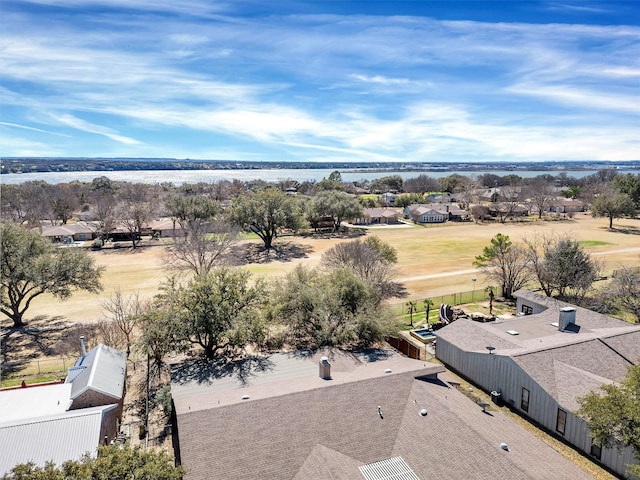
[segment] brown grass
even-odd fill
[[[640,266],[640,220],[616,220],[612,231],[607,229],[607,219],[594,219],[586,214],[578,214],[574,219],[562,221],[538,221],[502,224],[496,223],[480,224],[468,223],[405,227],[376,227],[368,230],[368,235],[376,235],[396,248],[398,252],[398,278],[407,289],[408,298],[420,300],[445,294],[472,290],[474,286],[471,279],[476,277],[475,288],[481,291],[487,284],[486,280],[472,267],[473,260],[497,233],[502,233],[517,241],[537,235],[566,234],[577,240],[585,243],[585,249],[603,262],[606,274],[623,265]],[[123,249],[91,252],[97,263],[106,267],[103,277],[104,292],[96,295],[78,292],[64,302],[45,296],[36,299],[27,313],[27,318],[42,315],[61,316],[72,322],[93,322],[103,317],[99,303],[119,287],[124,293],[138,291],[142,297],[152,297],[167,275],[163,262],[164,247],[149,241],[146,246],[135,250]],[[306,251],[305,257],[286,260],[274,260],[246,265],[254,274],[270,278],[283,275],[299,264],[314,266],[320,265],[322,253],[335,244],[349,239],[306,236],[280,239],[279,244],[288,243]],[[399,304],[406,302],[406,298],[394,300]]]

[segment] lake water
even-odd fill
[[[35,180],[43,180],[50,184],[67,183],[75,180],[83,182],[91,182],[95,177],[105,176],[115,181],[122,181],[155,184],[170,182],[177,185],[202,182],[211,183],[223,180],[253,181],[258,179],[270,182],[275,182],[283,180],[308,181],[318,181],[328,177],[336,169],[248,169],[226,170],[156,170],[110,171],[63,172],[42,172],[0,175],[0,184],[18,184]],[[487,173],[503,176],[511,174],[516,174],[524,178],[529,178],[544,174],[559,175],[564,170],[550,171],[524,171],[492,170],[471,172],[467,171],[442,171],[432,172],[410,171],[394,171],[337,169],[341,174],[343,182],[351,182],[365,180],[372,180],[389,175],[398,175],[405,180],[425,174],[433,178],[440,178],[449,176],[455,173],[469,177]],[[579,178],[593,174],[597,170],[566,170],[567,175],[572,177]],[[637,170],[624,170],[620,169],[618,173],[637,173]]]

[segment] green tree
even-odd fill
[[[334,346],[369,346],[380,340],[389,332],[390,318],[387,311],[377,307],[377,293],[348,269],[338,269],[324,272],[299,265],[278,284],[270,315],[276,321],[281,321],[287,329],[289,342],[298,347],[316,348],[327,345]]]
[[[579,301],[583,299],[600,273],[601,267],[582,247],[579,243],[566,236],[559,237],[540,237],[534,240],[525,241],[529,248],[529,265],[540,286],[547,296],[557,296],[564,299],[571,297]]]
[[[311,209],[315,218],[331,217],[333,221],[333,230],[338,231],[342,221],[347,219],[356,218],[362,215],[362,207],[356,198],[347,193],[333,190],[319,192],[313,199]]]
[[[213,358],[219,350],[244,347],[251,342],[259,342],[263,340],[265,331],[261,313],[267,301],[266,285],[259,280],[249,283],[250,273],[245,270],[222,267],[214,269],[207,274],[194,276],[185,287],[176,287],[172,294],[177,306],[175,313],[176,322],[184,327],[184,336],[192,343],[202,347],[207,358]]]
[[[635,204],[636,208],[640,209],[640,174],[634,175],[628,172],[628,174],[616,176],[614,180],[614,184],[618,190],[622,193],[629,195]]]
[[[329,175],[328,180],[341,183],[342,182],[342,178],[341,173],[337,170],[335,170]]]
[[[612,446],[617,442],[631,447],[640,461],[640,365],[633,365],[628,368],[626,378],[618,384],[605,384],[600,387],[600,392],[592,392],[579,399],[580,408],[577,413],[587,421],[591,431],[591,435],[595,442],[607,446]],[[628,473],[640,478],[640,463],[629,467]]]
[[[266,249],[272,248],[272,243],[277,237],[280,229],[285,228],[296,230],[302,228],[305,224],[302,212],[295,198],[275,189],[267,189],[252,195],[236,197],[229,211],[229,219],[232,223],[256,233],[262,240]]]
[[[523,287],[530,280],[529,261],[526,249],[519,245],[513,244],[508,236],[499,233],[491,239],[491,245],[484,248],[482,255],[477,256],[473,263],[476,267],[480,268],[487,279],[494,280],[500,283],[503,295],[508,298],[512,298],[512,293]]]
[[[93,293],[98,293],[101,289],[100,277],[104,267],[97,267],[87,252],[81,249],[56,248],[46,239],[37,233],[25,230],[14,224],[0,224],[0,295],[1,299],[0,311],[13,321],[14,328],[24,326],[23,316],[35,298],[46,293],[63,300],[69,298],[75,290],[83,290]]]
[[[32,463],[18,465],[2,477],[5,480],[64,480],[68,479],[83,480],[111,479],[128,480],[181,480],[185,472],[184,468],[175,464],[166,452],[151,449],[143,451],[140,447],[110,445],[99,447],[96,458],[87,454],[79,460],[68,461],[58,467],[50,462],[43,467],[39,467]]]
[[[373,181],[371,185],[371,190],[381,192],[401,192],[403,189],[403,179],[398,175],[391,175],[379,178]]]
[[[609,228],[612,229],[613,220],[616,218],[621,218],[625,216],[633,216],[635,213],[635,205],[631,197],[625,193],[615,192],[610,189],[599,195],[594,201],[592,207],[592,217],[607,217],[609,220]]]
[[[494,289],[496,288],[490,285],[485,288],[485,290],[488,294],[489,298],[489,315],[493,315],[493,303],[495,296],[495,294]]]
[[[406,303],[407,309],[407,311],[410,316],[410,327],[414,328],[413,327],[413,315],[417,310],[417,302],[415,301],[409,301]]]
[[[427,323],[428,326],[429,324],[429,314],[431,309],[434,305],[434,303],[431,299],[427,298],[423,302],[425,309],[425,320]]]
[[[393,266],[397,261],[397,254],[394,248],[385,242],[381,241],[378,237],[372,236],[363,241],[359,240],[339,243],[325,252],[322,257],[322,265],[330,269],[338,269],[347,268],[354,272],[359,278],[373,288],[377,294],[377,303],[392,295],[395,290],[392,280],[394,272]]]

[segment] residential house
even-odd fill
[[[123,353],[103,345],[99,345],[88,353],[83,350],[83,355],[69,371],[65,383],[59,383],[0,390],[0,476],[7,474],[16,464],[32,462],[41,467],[50,460],[59,465],[68,460],[78,460],[86,453],[94,456],[98,446],[109,443],[117,437],[118,420],[121,416],[124,391],[126,359]]]
[[[586,479],[590,476],[499,411],[484,413],[482,408],[456,389],[453,381],[447,379],[441,366],[407,358],[387,350],[373,350],[354,353],[335,350],[303,351],[252,358],[217,367],[209,363],[194,370],[193,365],[176,366],[172,372],[172,387],[179,443],[178,458],[186,470],[185,479],[261,480],[266,479],[318,480],[429,479],[467,480],[471,478],[512,479]]]
[[[180,224],[172,219],[159,219],[151,222],[149,226],[151,230],[153,238],[166,238],[181,237],[185,236],[185,232]]]
[[[504,401],[523,415],[621,476],[625,475],[626,465],[637,461],[631,448],[622,446],[609,448],[593,444],[586,422],[574,413],[579,409],[578,399],[602,385],[622,381],[630,365],[637,365],[640,360],[640,325],[635,325],[527,291],[516,291],[518,317],[487,323],[481,323],[465,319],[459,319],[437,331],[437,358],[445,364],[493,395],[496,401]]]
[[[55,243],[68,243],[94,240],[96,237],[97,226],[86,222],[79,222],[74,224],[69,224],[50,226],[43,226],[41,235],[48,238]]]
[[[413,204],[406,207],[403,212],[406,217],[417,223],[440,223],[448,221],[460,221],[468,219],[468,212],[460,208],[455,204],[449,204],[430,203],[426,204]]]
[[[98,345],[87,353],[84,350],[84,339],[81,338],[83,354],[69,370],[65,383],[72,385],[71,396],[71,410],[109,404],[118,404],[118,415],[121,416],[125,392],[126,368],[126,355],[120,351],[102,344]]]
[[[352,223],[357,224],[370,225],[374,225],[395,224],[399,223],[398,217],[398,213],[396,210],[387,208],[363,208],[363,216],[352,220]]]

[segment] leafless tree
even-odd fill
[[[640,323],[640,271],[636,268],[623,267],[622,269],[617,271],[615,276],[605,291],[605,295],[610,298],[611,303],[622,308],[636,317],[636,321]]]
[[[473,203],[477,203],[477,194],[480,189],[480,182],[474,177],[463,177],[456,187],[455,192],[457,194],[458,202],[461,208],[466,209]]]
[[[120,289],[116,289],[114,293],[100,304],[103,314],[107,317],[108,321],[113,323],[125,338],[127,358],[129,357],[132,341],[132,335],[138,318],[142,312],[144,307],[138,292],[127,295],[123,294]],[[104,325],[102,329],[112,337],[114,337],[113,332],[111,332],[108,325]]]
[[[133,248],[135,248],[140,241],[143,229],[153,218],[158,206],[158,195],[154,190],[154,186],[139,184],[127,184],[121,188],[118,196],[119,202],[115,210],[117,219],[129,233]]]
[[[554,185],[550,180],[543,176],[541,176],[533,179],[527,186],[523,195],[527,197],[527,202],[538,211],[538,217],[542,218],[543,213],[550,207],[552,202],[555,197],[555,192]]]
[[[239,240],[239,230],[221,220],[216,220],[209,222],[191,222],[183,226],[181,234],[174,236],[172,244],[168,247],[165,262],[173,269],[179,271],[191,271],[197,275],[209,273],[215,267],[224,265],[227,261],[227,255]]]

